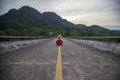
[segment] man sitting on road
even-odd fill
[[[59,36],[58,39],[56,42],[57,45],[60,46],[61,46],[63,42],[60,38]]]

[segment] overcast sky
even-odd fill
[[[108,25],[112,26],[109,28],[112,29],[120,29],[120,0],[0,0],[0,15],[1,15],[8,12],[11,8],[15,8],[17,9],[25,5],[31,6],[32,7],[38,10],[38,11],[42,13],[42,12],[51,11],[56,13],[62,17],[62,18],[67,19],[67,20],[76,24],[81,24],[90,25],[97,24],[95,25],[107,26],[108,29],[109,27]]]

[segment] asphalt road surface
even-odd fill
[[[57,39],[52,39],[48,41],[43,41],[40,43],[36,45],[28,47],[14,51],[5,53],[0,55],[0,80],[55,80],[57,56],[57,47],[55,43],[55,40]],[[94,48],[89,47],[79,44],[76,43],[66,39],[63,39],[62,52],[62,57],[63,75],[63,80],[120,80],[120,57],[117,56],[112,54],[109,52],[102,51]]]

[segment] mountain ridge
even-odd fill
[[[93,35],[109,35],[113,34],[112,31],[112,30],[107,29],[97,25],[93,25],[89,26],[89,27],[83,24],[77,24],[77,25],[64,19],[58,15],[54,12],[44,12],[42,13],[35,9],[31,7],[27,6],[24,6],[18,9],[11,9],[5,14],[0,16],[0,30],[4,30],[3,31],[11,29],[19,30],[20,28],[20,30],[24,29],[28,29],[28,30],[32,27],[40,29],[38,28],[47,28],[49,32],[51,30],[53,31],[59,29],[59,31],[56,32],[60,33],[60,30],[61,29],[66,32],[63,34],[69,34],[71,35],[74,31],[74,36],[77,30],[77,34],[81,35],[81,33],[85,33],[83,35],[87,33],[89,36],[89,32],[93,33]],[[69,32],[70,30],[70,34]],[[67,30],[69,31],[66,31]]]

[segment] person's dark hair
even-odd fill
[[[57,38],[60,39],[60,37]]]

